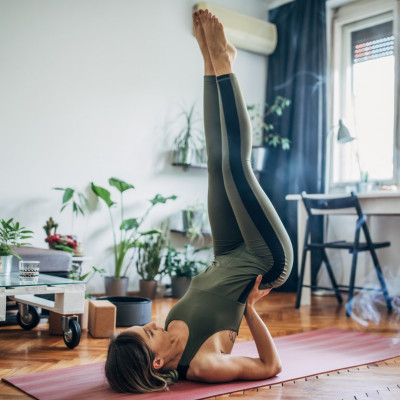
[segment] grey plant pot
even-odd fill
[[[124,327],[138,325],[143,325],[147,324],[151,322],[151,315],[152,303],[150,299],[141,297],[121,296],[113,296],[109,297],[102,297],[98,299],[108,300],[109,301],[116,306],[116,327]]]
[[[125,296],[127,292],[129,282],[129,278],[127,277],[116,278],[113,276],[105,276],[104,278],[106,295],[109,296]]]
[[[12,267],[13,255],[9,255],[7,256],[0,256],[0,273],[7,274],[5,275],[10,275],[12,271]]]
[[[171,279],[172,297],[175,298],[180,298],[184,296],[184,295],[187,291],[190,285],[192,278],[188,277],[179,277],[173,276]]]
[[[156,295],[157,285],[157,281],[153,280],[145,280],[141,279],[139,282],[139,296],[147,298],[152,300],[154,299]]]

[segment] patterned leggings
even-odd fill
[[[236,76],[232,74],[217,76],[204,76],[204,119],[208,160],[208,210],[213,240],[214,252],[216,260],[226,257],[240,246],[246,246],[247,251],[263,263],[263,272],[262,287],[278,287],[285,282],[291,271],[293,260],[293,252],[291,243],[287,233],[273,206],[259,184],[252,170],[250,161],[252,141],[252,132],[249,118]],[[247,295],[254,282],[246,289]]]

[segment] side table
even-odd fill
[[[61,315],[63,326],[63,331],[64,341],[67,347],[72,348],[76,347],[80,342],[81,329],[75,314],[80,314],[84,313],[84,305],[86,284],[84,282],[43,274],[39,274],[39,278],[37,283],[21,283],[19,277],[19,273],[13,273],[9,274],[0,274],[0,321],[4,321],[6,317],[7,296],[18,304],[18,309],[17,320],[19,324],[23,329],[30,330],[37,326],[40,320],[40,316],[36,308],[37,307],[55,312]],[[55,298],[54,301],[38,297],[39,294],[54,294]]]

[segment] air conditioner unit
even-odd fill
[[[274,52],[277,42],[277,30],[275,25],[269,22],[258,19],[242,14],[205,2],[200,2],[194,6],[194,10],[207,9],[219,19],[224,26],[226,35],[229,41],[238,48],[241,49],[265,55],[268,55]]]

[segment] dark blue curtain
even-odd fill
[[[290,139],[292,143],[289,152],[278,149],[270,150],[264,171],[260,174],[260,183],[270,198],[288,231],[294,247],[295,259],[292,274],[281,290],[295,291],[297,283],[297,203],[285,200],[286,194],[298,194],[304,191],[311,193],[324,193],[326,130],[326,37],[325,0],[297,0],[270,11],[269,20],[277,26],[278,34],[277,49],[268,59],[267,102],[271,105],[278,95],[291,99],[291,105],[276,122],[275,126],[279,134]],[[319,259],[312,259],[312,271],[315,276]],[[313,235],[321,235],[321,229]]]

